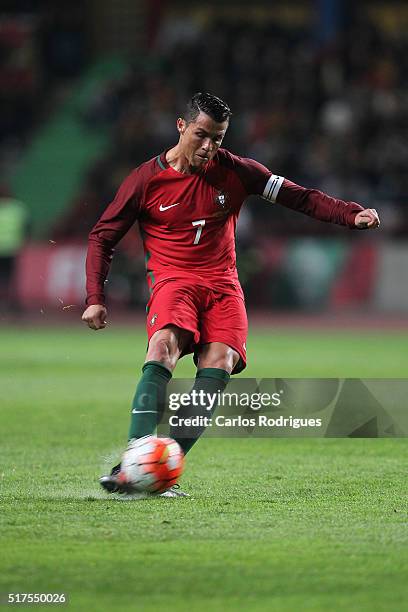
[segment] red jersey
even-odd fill
[[[318,219],[353,227],[356,214],[362,209],[361,205],[332,198],[316,190],[306,189],[272,173],[263,165],[253,160],[239,157],[224,149],[219,149],[215,157],[202,169],[192,174],[182,174],[167,164],[165,152],[136,168],[123,182],[113,200],[90,233],[87,263],[87,304],[105,304],[103,288],[109,269],[115,246],[134,223],[138,220],[144,247],[149,289],[169,279],[194,278],[196,282],[232,294],[241,291],[236,270],[235,233],[238,216],[243,203],[250,194],[259,195],[272,202],[276,202],[305,213]]]

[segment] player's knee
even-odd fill
[[[164,329],[157,332],[150,340],[146,360],[149,361],[157,361],[163,364],[169,369],[173,370],[175,367],[180,354],[177,339],[171,329]]]
[[[203,365],[201,367],[221,369],[231,374],[235,366],[239,359],[239,356],[236,362],[232,356],[226,356],[226,357],[208,361]]]
[[[236,351],[229,347],[224,350],[208,350],[203,352],[199,357],[198,366],[200,369],[205,368],[213,368],[222,369],[230,373],[231,373],[238,362],[240,357]]]
[[[147,360],[151,361],[151,360],[160,362],[167,367],[170,368],[172,364],[172,359],[170,342],[166,339],[160,338],[150,343],[147,355]]]

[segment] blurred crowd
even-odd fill
[[[110,145],[88,169],[82,183],[66,214],[57,220],[52,239],[85,242],[87,234],[112,198],[124,177],[137,166],[177,142],[176,118],[182,114],[187,100],[196,91],[208,91],[224,98],[234,112],[224,145],[234,153],[258,159],[271,170],[305,186],[318,188],[332,195],[380,209],[384,234],[407,235],[408,223],[404,211],[408,180],[408,112],[408,37],[374,25],[368,18],[355,16],[328,41],[310,24],[283,27],[272,20],[261,23],[240,19],[196,20],[187,12],[179,17],[164,17],[154,35],[149,37],[149,47],[128,58],[126,72],[91,89],[78,119],[89,130],[110,132]],[[47,117],[91,61],[86,16],[82,6],[40,0],[42,13],[25,13],[19,21],[0,19],[0,108],[0,168],[8,170],[38,127]],[[280,242],[290,236],[337,235],[345,241],[350,234],[342,228],[317,222],[279,207],[271,207],[257,199],[252,206],[244,207],[238,228],[237,245],[241,281],[249,294],[259,295],[259,286],[280,287],[273,298],[284,294],[279,262],[283,247]],[[114,261],[118,274],[111,275],[111,294],[128,303],[143,301],[144,269],[142,250],[134,235],[123,240]],[[302,254],[293,267],[300,271],[307,258]],[[320,257],[313,269],[323,269]],[[24,0],[23,4],[36,5],[36,0]],[[294,302],[290,295],[284,303]]]
[[[82,6],[76,6],[66,0],[60,0],[57,4],[51,0],[3,0],[0,15],[0,170],[3,182],[12,170],[36,129],[47,120],[51,112],[59,103],[65,87],[80,74],[86,64],[87,54],[86,14]]]
[[[93,222],[112,198],[120,182],[131,169],[174,143],[176,139],[175,118],[182,113],[186,100],[196,91],[210,91],[225,99],[234,112],[224,145],[236,153],[257,159],[274,171],[306,186],[317,187],[335,196],[388,210],[386,226],[396,232],[408,230],[403,212],[408,183],[408,140],[406,134],[408,126],[408,38],[395,36],[376,28],[366,19],[356,18],[330,42],[323,42],[310,27],[284,28],[270,22],[263,25],[239,21],[210,21],[205,25],[186,17],[164,20],[149,50],[131,60],[124,77],[114,79],[92,93],[81,120],[94,130],[109,127],[112,135],[110,149],[89,169],[81,189],[69,212],[59,223],[56,232],[63,237],[85,236]],[[79,10],[62,10],[36,24],[27,22],[17,31],[3,22],[0,31],[0,77],[2,85],[0,132],[0,157],[10,153],[17,142],[20,147],[46,111],[53,83],[77,76],[86,63],[86,39],[83,13]],[[296,215],[282,213],[272,226],[280,233],[282,224],[291,232],[319,231],[319,227]],[[23,42],[27,29],[35,26],[37,33],[37,63],[30,60],[33,50]],[[252,221],[263,231],[266,212],[265,205],[251,208]],[[41,67],[40,77],[34,67]]]
[[[109,202],[122,178],[134,167],[174,143],[176,139],[175,120],[183,111],[186,100],[196,91],[209,91],[225,99],[234,112],[224,145],[236,153],[255,158],[274,171],[306,186],[315,187],[347,200],[355,200],[372,207],[387,207],[387,228],[398,232],[407,230],[403,210],[408,184],[408,140],[406,136],[408,125],[408,39],[391,38],[366,21],[355,22],[331,43],[322,45],[307,29],[284,29],[271,23],[262,27],[245,23],[217,22],[202,28],[193,22],[175,20],[164,24],[147,58],[136,58],[123,79],[113,81],[93,95],[83,119],[97,130],[100,125],[110,125],[112,129],[111,148],[90,171],[77,201],[77,208],[85,198],[87,202],[86,218],[78,225],[78,210],[74,207],[64,226],[64,232],[86,232],[90,223]],[[275,226],[279,233],[283,222],[288,230],[308,232],[310,220],[283,214]],[[264,227],[265,207],[256,207],[253,217],[260,220],[260,228]]]

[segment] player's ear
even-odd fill
[[[180,134],[183,135],[185,131],[187,126],[186,121],[182,118],[178,118],[177,121],[177,128]]]

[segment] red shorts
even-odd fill
[[[194,353],[194,361],[197,362],[196,357],[197,350],[201,345],[213,342],[223,342],[232,348],[241,356],[232,373],[240,373],[246,366],[246,345],[248,326],[245,304],[242,294],[237,291],[225,294],[201,285],[195,285],[183,280],[169,280],[155,287],[148,303],[146,327],[149,342],[155,332],[169,325],[173,325],[192,332],[193,336],[192,344],[186,348],[182,355]]]

